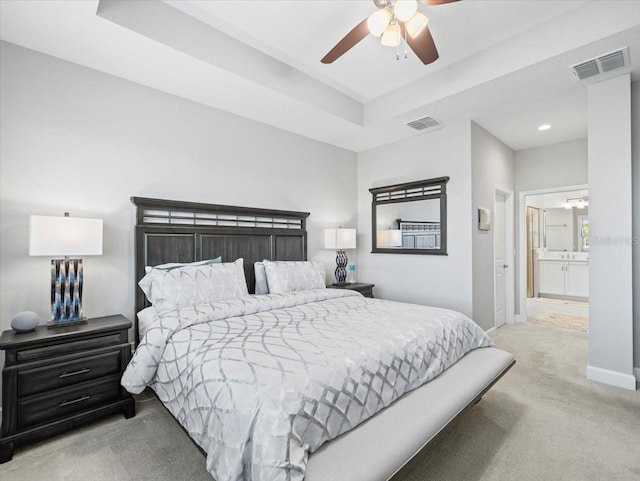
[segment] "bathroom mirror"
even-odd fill
[[[589,238],[588,207],[584,207],[580,209],[548,208],[543,211],[543,247],[550,251],[585,252],[589,250]]]
[[[370,189],[373,197],[372,202],[372,253],[412,254],[447,255],[446,230],[446,186],[449,176]]]

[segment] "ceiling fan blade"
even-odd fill
[[[427,5],[438,5],[450,3],[460,1],[458,0],[422,0],[422,4],[423,3]]]
[[[367,24],[367,19],[365,19],[355,27],[332,48],[321,61],[323,64],[328,64],[333,62],[366,37],[370,33]]]
[[[402,26],[402,34],[406,39],[407,43],[418,57],[425,65],[433,62],[439,58],[439,55],[432,36],[427,25],[417,37],[413,38],[405,33],[404,26]]]

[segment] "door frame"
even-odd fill
[[[518,248],[517,252],[518,276],[519,283],[518,290],[519,306],[517,320],[519,322],[527,322],[526,272],[526,210],[525,199],[527,195],[532,195],[583,190],[588,190],[588,184],[581,184],[579,185],[563,186],[559,187],[531,190],[519,192],[518,223]]]
[[[514,191],[508,188],[500,185],[494,185],[493,202],[493,212],[496,213],[496,195],[501,193],[505,198],[505,224],[504,228],[505,236],[505,258],[509,263],[509,267],[505,269],[504,275],[505,285],[505,324],[511,324],[515,322],[515,265],[516,255],[514,238],[515,234],[514,215]],[[495,230],[494,228],[493,245],[493,298],[494,330],[496,327],[495,311],[496,301],[496,272],[495,261],[496,249]]]

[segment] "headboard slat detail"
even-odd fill
[[[174,262],[192,262],[221,256],[224,262],[231,262],[240,257],[244,259],[245,274],[249,291],[253,293],[255,289],[255,277],[252,264],[263,259],[278,260],[307,260],[306,220],[310,213],[167,200],[135,197],[130,199],[136,207],[135,249],[135,313],[148,306],[148,302],[137,284],[145,274],[145,266]],[[139,340],[136,317],[136,345]]]

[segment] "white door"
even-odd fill
[[[495,313],[495,326],[498,327],[506,323],[506,292],[505,271],[508,267],[506,252],[505,206],[506,198],[504,194],[496,192],[495,207],[494,235],[495,291],[494,307]]]

